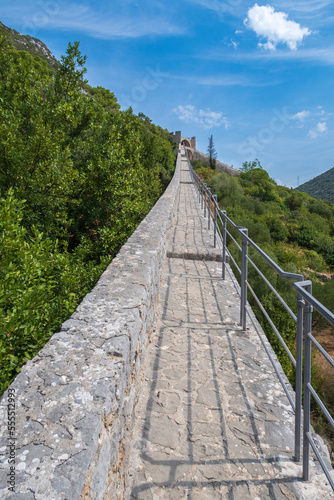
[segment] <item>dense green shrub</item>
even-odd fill
[[[226,210],[229,217],[237,224],[248,228],[248,234],[266,253],[286,271],[302,274],[314,271],[326,271],[328,266],[334,266],[334,243],[332,221],[333,205],[313,199],[305,193],[296,192],[276,184],[256,161],[250,163],[239,177],[231,177],[227,174],[218,173],[207,182],[216,195],[221,206]],[[279,331],[283,332],[283,336],[291,351],[295,350],[295,326],[268,287],[258,275],[251,265],[249,265],[249,282],[261,301],[266,307]],[[295,310],[296,295],[289,280],[280,279],[277,274],[250,246],[249,253],[252,260],[284,298],[292,310]],[[293,370],[288,358],[251,295],[249,299],[264,329],[289,377],[293,382]],[[314,286],[315,295],[325,299],[324,290],[329,297],[323,302],[333,309],[334,301],[331,292],[332,283]],[[233,241],[228,237],[228,246],[240,266],[240,252],[236,250]],[[228,227],[231,233],[240,243],[241,239],[237,231]],[[233,267],[238,278],[238,271]]]
[[[115,95],[102,87],[90,88],[84,79],[85,59],[80,52],[78,43],[70,44],[56,73],[46,70],[45,63],[24,54],[14,52],[7,44],[4,38],[0,37],[0,321],[0,388],[2,392],[27,360],[31,359],[74,310],[82,298],[92,287],[107,265],[157,200],[173,175],[175,161],[174,146],[167,131],[156,126],[146,117],[133,115],[132,110],[120,111]]]
[[[272,239],[276,242],[282,241],[286,241],[287,235],[287,230],[280,217],[276,216],[278,215],[267,214],[266,219],[265,217],[265,222],[270,232]]]
[[[235,206],[239,205],[244,196],[244,192],[243,189],[235,178],[226,173],[218,173],[211,177],[212,178],[208,181],[208,185],[212,191],[217,194],[218,200],[222,208],[229,206]]]
[[[237,224],[248,228],[250,237],[278,264],[287,272],[303,274],[313,279],[313,295],[330,310],[334,312],[334,281],[318,282],[316,272],[334,271],[334,205],[313,199],[305,193],[293,191],[285,187],[276,185],[257,161],[247,162],[240,176],[232,179],[226,174],[218,174],[209,181],[209,185],[230,218]],[[265,282],[260,277],[251,262],[255,264],[283,298],[292,311],[296,313],[296,293],[291,284],[291,280],[281,278],[250,245],[249,247],[248,282],[262,304],[293,355],[296,349],[296,325]],[[291,383],[295,384],[295,370],[277,336],[251,293],[248,293],[248,299],[266,335]],[[329,410],[333,415],[334,373],[328,363],[328,368],[312,363],[312,383]],[[312,403],[312,416],[315,429],[334,443],[334,433],[317,405]],[[330,328],[328,322],[314,310],[313,319],[313,328],[317,334],[325,328],[328,336],[334,333]],[[239,267],[241,263],[240,253],[229,236],[226,242]],[[241,238],[237,231],[229,227],[230,232],[240,245]],[[240,284],[240,276],[234,264],[231,262],[233,272]],[[241,190],[236,186],[240,184]]]

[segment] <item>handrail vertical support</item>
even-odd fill
[[[201,188],[201,209],[203,209],[204,192],[204,187],[202,183]]]
[[[213,198],[214,208],[214,248],[216,248],[216,243],[217,235],[216,237],[217,231],[217,195],[213,195],[212,198]]]
[[[312,333],[312,315],[313,307],[306,303],[304,310],[305,319],[304,340],[304,412],[303,439],[303,479],[308,482],[309,476],[309,465],[310,445],[309,440],[307,435],[310,430],[310,417],[311,395],[309,388],[309,384],[311,383],[311,340],[308,335]],[[312,285],[311,283],[304,287],[309,294],[312,294]]]
[[[303,355],[303,320],[305,303],[300,294],[298,292],[296,301],[297,309],[296,341],[296,380],[295,403],[295,461],[300,462],[301,433],[302,398],[302,377],[303,369],[302,371]]]
[[[203,192],[204,200],[204,218],[206,218],[206,205],[207,199],[206,201],[207,195],[207,187],[205,183],[204,185],[204,194]]]
[[[225,280],[226,274],[226,234],[227,228],[226,213],[228,213],[224,210],[222,210],[221,213],[223,217],[223,243],[222,241],[223,247],[223,254],[222,273],[222,279]]]
[[[241,292],[240,323],[244,332],[246,329],[246,316],[247,294],[247,290],[248,268],[248,242],[244,235],[248,236],[248,228],[241,228],[240,231],[242,235],[242,250],[241,273]]]
[[[208,188],[208,229],[210,230],[211,209],[211,190],[212,189]]]

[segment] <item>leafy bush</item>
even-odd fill
[[[228,206],[235,206],[239,205],[244,196],[244,192],[243,189],[238,182],[236,178],[232,177],[226,173],[217,173],[208,181],[208,185],[210,188],[217,196],[218,201],[221,205],[224,208]]]
[[[0,37],[0,245],[0,311],[1,315],[0,352],[0,389],[4,390],[25,362],[33,357],[74,310],[82,298],[93,286],[107,265],[151,208],[169,182],[174,169],[175,157],[168,131],[156,126],[148,119],[133,114],[132,110],[120,111],[116,98],[111,92],[100,87],[93,89],[84,82],[85,59],[80,52],[78,43],[70,44],[56,73],[47,71],[44,64],[28,55],[16,54],[7,44],[5,38]]]
[[[267,216],[265,220],[266,224],[267,225],[270,232],[271,236],[275,242],[282,241],[286,241],[287,235],[287,230],[282,221],[279,217],[275,215],[267,214]]]

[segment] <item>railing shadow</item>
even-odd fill
[[[287,477],[276,477],[264,473],[262,478],[247,479],[229,476],[229,471],[245,464],[266,466],[271,466],[277,462],[291,462],[293,457],[269,457],[265,458],[255,417],[242,379],[240,375],[237,357],[233,348],[231,337],[236,333],[240,334],[241,328],[236,326],[237,318],[227,320],[217,296],[215,285],[217,278],[213,273],[213,266],[206,262],[187,261],[180,259],[169,259],[166,292],[162,309],[162,322],[173,323],[173,327],[163,325],[160,329],[156,344],[156,352],[152,367],[153,375],[150,383],[149,396],[146,408],[142,439],[143,443],[150,442],[153,421],[156,416],[157,390],[162,372],[166,347],[170,348],[170,338],[171,328],[175,333],[175,342],[181,339],[185,344],[183,369],[186,366],[186,397],[183,403],[183,409],[186,416],[186,435],[187,450],[182,449],[182,456],[173,455],[173,450],[169,448],[167,456],[161,459],[156,458],[157,454],[144,449],[141,454],[142,461],[151,464],[152,480],[134,486],[131,493],[131,498],[147,498],[146,493],[151,494],[156,489],[164,489],[165,499],[170,497],[169,491],[181,488],[187,491],[187,498],[191,499],[193,490],[204,489],[216,490],[222,487],[227,488],[227,499],[232,500],[239,498],[238,487],[261,486],[264,497],[275,499],[281,498],[281,493],[275,485],[286,484],[301,480],[301,476]],[[207,373],[213,385],[216,398],[214,407],[218,413],[219,443],[217,456],[213,458],[209,456],[198,459],[193,440],[195,426],[194,417],[196,390],[193,372],[196,361],[194,348],[199,333],[206,338],[208,352]],[[240,456],[231,448],[222,396],[221,381],[218,374],[220,361],[215,354],[215,342],[225,338],[229,357],[236,376],[238,391],[244,403],[245,416],[250,424],[253,435],[250,458]],[[178,474],[185,466],[189,468],[217,466],[221,466],[222,472],[219,479],[206,480],[202,478],[189,480],[180,478]],[[181,284],[184,290],[184,302],[180,304],[183,308],[179,319],[175,311],[174,288]],[[200,324],[191,320],[194,316],[204,319]],[[215,304],[215,314],[211,313],[213,300]],[[154,478],[154,466],[158,472]],[[161,475],[168,479],[158,480]],[[209,295],[207,287],[212,288]],[[193,301],[195,292],[197,301]],[[174,391],[172,385],[168,391]],[[224,467],[227,471],[224,478]]]

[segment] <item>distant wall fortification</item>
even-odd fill
[[[208,164],[211,162],[209,156],[201,152],[196,149],[196,137],[188,138],[182,136],[181,131],[171,132],[171,135],[177,144],[180,145],[180,144],[184,145],[187,151],[190,160],[199,160]],[[240,171],[228,165],[216,160],[216,166],[219,172],[226,172],[233,176],[240,175]]]
[[[172,132],[171,134],[173,138],[178,145],[181,144],[188,148],[196,149],[196,137],[189,138],[181,136],[181,131],[175,131],[177,132]]]
[[[216,161],[216,166],[218,171],[223,172],[229,173],[231,176],[235,176],[240,175],[240,171],[217,160]],[[190,159],[197,160],[199,160],[208,164],[209,164],[210,160],[209,156],[202,153],[196,150],[192,150],[191,153],[191,159],[189,153],[188,154]]]

